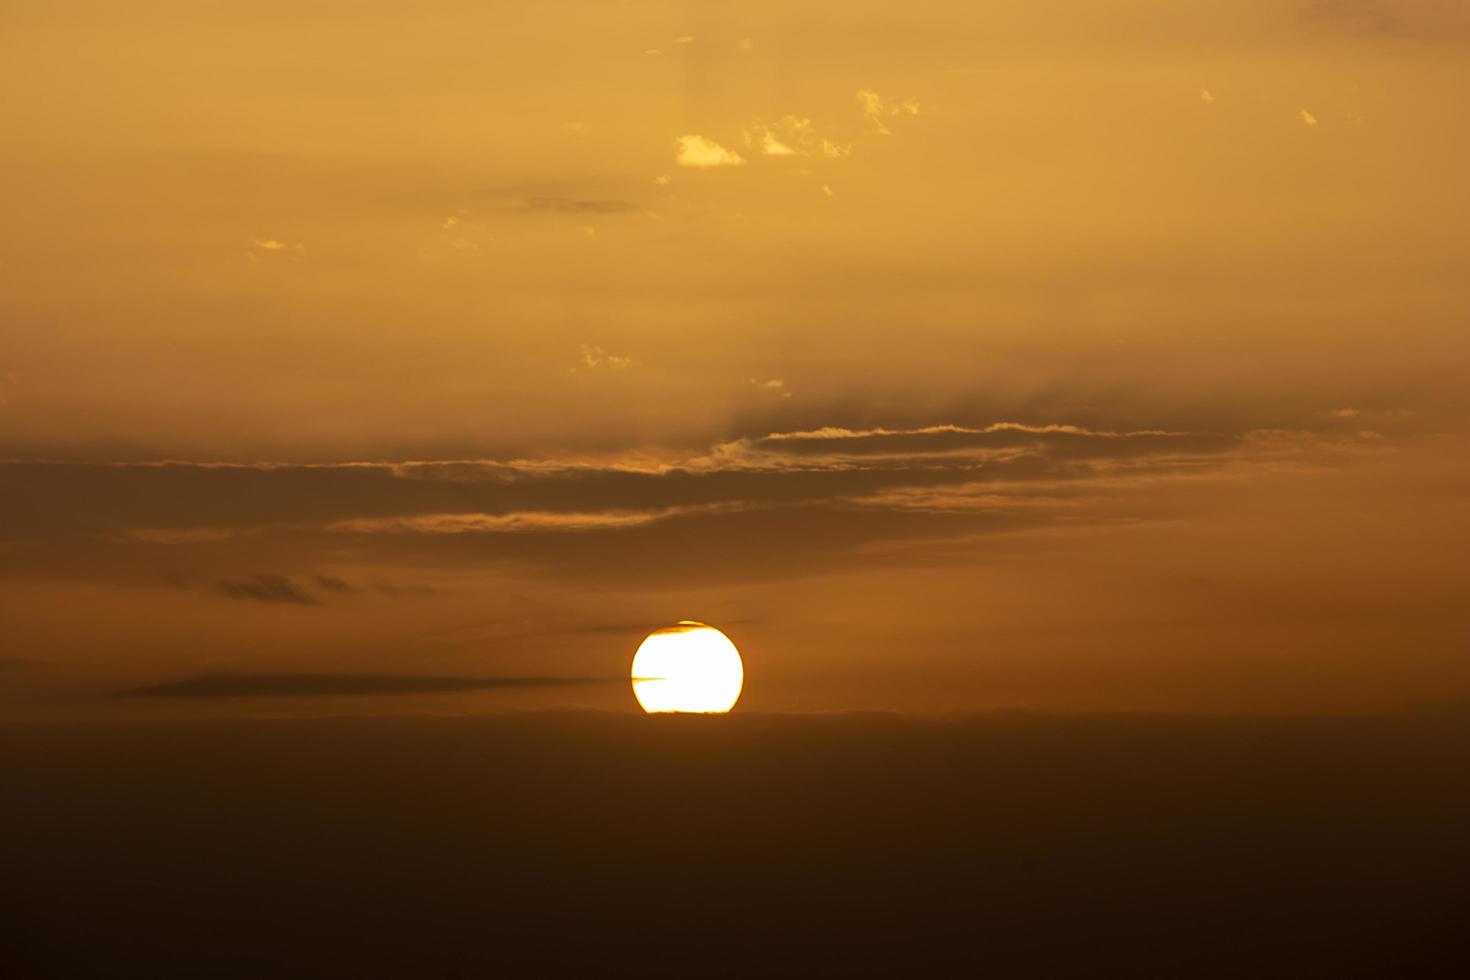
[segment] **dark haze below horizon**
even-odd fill
[[[453,719],[363,719],[7,726],[0,751],[12,798],[0,817],[10,910],[6,957],[24,977],[313,975],[450,977],[509,970],[736,974],[904,974],[988,970],[1007,976],[1440,976],[1469,951],[1460,921],[1470,860],[1470,781],[1464,763],[1470,717],[1456,713],[1371,719],[995,716],[936,722],[877,715],[648,718],[599,712],[556,712]]]

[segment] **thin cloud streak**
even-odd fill
[[[508,676],[494,677],[421,676],[417,675],[300,673],[296,674],[206,675],[130,689],[121,693],[127,698],[201,698],[302,697],[333,695],[401,695],[499,689],[551,688],[593,684],[626,683],[626,678]]]

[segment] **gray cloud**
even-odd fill
[[[539,196],[526,199],[523,206],[528,211],[557,212],[577,214],[615,214],[640,211],[639,205],[629,201],[610,199],[585,199],[550,196]]]
[[[1310,28],[1364,36],[1395,37],[1444,41],[1462,39],[1470,28],[1470,15],[1463,4],[1454,0],[1309,0],[1302,9],[1301,18]]]
[[[541,688],[617,682],[626,684],[626,678],[562,677],[472,677],[413,675],[303,673],[299,674],[206,675],[141,687],[122,692],[129,697],[188,698],[210,698],[290,696],[416,694],[507,688]]]
[[[230,598],[270,603],[281,603],[305,605],[319,605],[322,601],[286,576],[272,573],[260,573],[250,578],[241,580],[222,580],[217,583],[218,591]]]

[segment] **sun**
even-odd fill
[[[656,630],[645,638],[634,656],[631,670],[633,693],[646,713],[722,713],[730,711],[740,696],[743,685],[743,662],[734,644],[719,630],[699,622],[683,621],[674,626]]]

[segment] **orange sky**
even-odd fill
[[[634,709],[622,675],[643,632],[688,617],[723,627],[747,657],[746,710],[1043,708],[1246,711],[1368,710],[1469,696],[1467,388],[1470,143],[1463,112],[1470,13],[1449,0],[972,3],[368,3],[18,2],[0,17],[0,388],[0,709],[19,716],[145,711],[454,711],[569,702]],[[299,675],[580,679],[471,693],[147,702],[117,693],[207,675]]]

